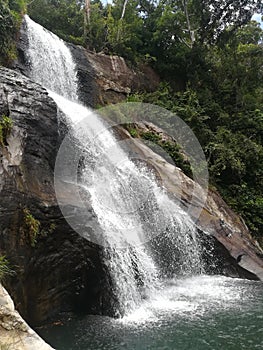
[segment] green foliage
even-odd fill
[[[48,228],[43,229],[39,232],[39,236],[40,235],[43,237],[45,237],[51,234],[53,234],[56,228],[56,224],[52,223],[47,227]]]
[[[180,148],[176,143],[168,141],[164,141],[166,142],[161,142],[159,145],[167,152],[174,162],[176,166],[180,168],[185,174],[191,178],[193,178],[192,170],[190,164],[185,158],[182,153]]]
[[[46,28],[50,30],[59,36],[64,40],[72,42],[76,44],[84,44],[83,38],[84,22],[83,15],[82,2],[73,0],[35,0],[30,2],[29,1],[27,10],[32,19]]]
[[[8,66],[16,59],[17,55],[15,41],[16,43],[16,36],[21,24],[22,17],[21,15],[25,12],[26,6],[26,0],[2,0],[0,3],[0,60],[0,64]]]
[[[7,137],[9,136],[12,129],[13,123],[10,117],[8,117],[4,115],[2,115],[2,116],[0,119],[0,146],[2,146],[3,147],[6,143]]]
[[[12,42],[14,35],[15,22],[11,11],[8,5],[8,0],[4,0],[0,2],[0,19],[1,17],[0,26],[0,64],[8,64],[10,60],[13,56],[13,47]]]
[[[40,233],[40,222],[36,219],[35,219],[28,208],[24,208],[26,209],[23,209],[24,220],[25,228],[26,229],[30,244],[34,248],[37,242],[37,238]]]
[[[49,225],[45,225],[41,229],[41,225],[40,221],[35,218],[28,208],[24,208],[23,211],[23,223],[22,232],[24,233],[26,240],[30,243],[31,247],[35,247],[39,237],[46,237],[49,235],[53,234],[56,229],[56,224],[52,221]]]
[[[131,94],[127,96],[126,102],[142,102],[143,100],[143,99],[142,95],[138,93],[133,93],[135,94]]]
[[[177,0],[154,1],[150,0],[130,0],[126,3],[122,0],[114,0],[110,5],[98,0],[90,0],[90,18],[85,18],[85,0],[35,0],[28,3],[28,13],[34,20],[55,33],[65,40],[85,45],[88,49],[121,55],[134,63],[141,61],[147,61],[153,64],[164,77],[173,79],[176,75],[177,83],[184,84],[187,72],[194,50],[202,46],[221,41],[224,37],[229,37],[236,29],[249,22],[251,15],[262,8],[261,0],[241,0],[242,5],[233,0],[224,0],[219,4],[213,0],[198,1],[194,0],[181,1]],[[239,10],[244,4],[245,10]],[[17,2],[22,0],[12,0]]]
[[[263,208],[262,204],[263,172],[263,148],[262,144],[263,126],[263,69],[263,47],[259,43],[262,39],[262,30],[256,22],[250,22],[236,30],[236,34],[231,37],[225,37],[225,42],[220,41],[217,45],[206,48],[202,45],[193,47],[188,56],[188,63],[184,72],[185,87],[180,89],[173,83],[162,82],[158,90],[152,93],[135,96],[135,100],[156,104],[175,113],[185,121],[195,133],[203,148],[208,161],[211,184],[217,188],[230,206],[242,215],[254,236],[260,239],[263,229],[262,216]],[[168,127],[170,121],[162,119],[159,124]],[[167,72],[173,72],[167,65]],[[133,96],[128,96],[131,101]]]
[[[148,141],[150,141],[154,143],[158,144],[162,141],[162,137],[159,135],[151,131],[147,131],[145,132],[141,132],[140,135],[142,138]]]
[[[173,161],[177,167],[181,168],[184,173],[188,176],[192,178],[192,172],[191,167],[189,163],[183,155],[181,149],[175,141],[169,140],[164,140],[162,136],[152,131],[144,131],[126,124],[126,128],[129,132],[132,137],[136,138],[140,137],[145,140],[147,145],[159,154],[159,150],[155,148],[153,144],[157,145],[159,147],[163,150],[162,156],[168,160],[166,161]]]
[[[86,38],[84,38],[87,48],[100,52],[106,50],[106,40],[107,30],[106,32],[107,11],[103,8],[102,4],[99,0],[98,2],[91,3],[91,11],[92,15],[90,20],[90,24],[87,27],[87,29]]]
[[[262,35],[262,30],[253,22],[237,30],[236,36],[229,39],[224,45],[212,47],[208,50],[203,50],[199,59],[193,62],[193,66],[188,70],[187,83],[188,87],[182,91],[175,91],[168,83],[162,83],[156,92],[149,94],[144,94],[140,97],[145,102],[157,104],[174,112],[185,121],[186,121],[195,133],[204,149],[208,161],[211,183],[217,187],[229,205],[242,215],[251,231],[256,237],[260,237],[263,230],[262,216],[263,208],[262,204],[263,172],[263,148],[262,144],[263,126],[263,89],[262,85],[263,47],[256,42]]]
[[[10,267],[10,265],[8,261],[5,256],[0,256],[0,282],[2,282],[6,276],[14,274],[14,272]]]
[[[128,128],[128,130],[130,134],[133,138],[138,138],[139,137],[139,133],[138,133],[137,129],[133,128]]]

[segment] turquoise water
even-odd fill
[[[166,281],[165,286],[148,301],[139,308],[122,319],[113,319],[101,316],[88,316],[71,320],[63,325],[54,326],[39,330],[39,334],[54,347],[59,350],[117,350],[121,349],[136,350],[202,350],[210,349],[235,350],[243,349],[248,350],[263,349],[263,284],[258,282],[215,276],[201,276],[183,279]]]

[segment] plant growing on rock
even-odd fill
[[[0,256],[0,283],[6,276],[11,275],[15,272],[10,268],[10,267],[9,263],[5,256]]]
[[[139,135],[138,131],[134,128],[128,128],[128,130],[130,134],[133,138],[135,138],[139,137]]]
[[[31,247],[35,247],[39,237],[46,237],[49,235],[53,234],[56,229],[56,224],[53,222],[50,223],[42,226],[39,220],[36,219],[33,215],[28,208],[24,208],[23,211],[23,224],[21,228],[21,232],[23,236],[22,240],[23,242],[25,238],[25,242],[29,243]]]
[[[154,144],[162,148],[169,156],[178,167],[188,176],[192,178],[192,172],[191,167],[188,161],[184,158],[181,150],[178,144],[173,141],[163,140],[162,136],[157,133],[153,131],[144,131],[134,128],[127,124],[125,127],[133,138],[137,138],[140,137],[145,140],[147,145],[154,151],[159,151],[154,149],[153,144]]]
[[[57,227],[55,223],[51,223],[47,228],[41,229],[41,232],[40,230],[39,235],[42,235],[40,236],[45,237],[49,235],[53,234],[56,229],[56,227]]]
[[[40,233],[40,222],[33,216],[28,208],[24,208],[26,209],[23,209],[24,221],[24,223],[26,227],[30,243],[31,246],[34,248],[37,242],[37,237]]]
[[[11,118],[5,115],[2,115],[0,122],[0,146],[4,146],[6,144],[7,140],[7,138],[10,134],[13,126],[13,122]]]

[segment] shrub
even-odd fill
[[[0,123],[0,145],[3,146],[6,144],[7,137],[10,135],[13,125],[13,123],[11,118],[5,115],[4,114],[1,118]]]
[[[36,219],[34,217],[31,213],[28,208],[24,208],[26,209],[23,209],[24,219],[24,223],[26,227],[30,243],[31,246],[34,248],[37,242],[37,237],[40,233],[40,222]]]
[[[163,140],[162,136],[152,131],[142,131],[128,124],[123,124],[133,138],[138,138],[140,137],[146,141],[147,146],[151,148],[155,152],[159,153],[154,145],[156,145],[165,151],[162,155],[167,161],[170,161],[169,156],[178,168],[182,168],[180,169],[189,177],[193,178],[193,176],[190,164],[185,158],[182,153],[181,149],[177,143],[173,141]],[[169,154],[168,160],[166,156],[165,158],[165,153]]]
[[[12,275],[14,272],[10,267],[9,263],[5,256],[0,256],[0,282],[3,281],[4,278],[9,275]]]
[[[25,13],[26,7],[26,0],[1,0],[0,3],[0,64],[7,66],[11,66],[12,62],[17,58],[16,42],[17,34],[21,25],[22,18],[22,14]]]

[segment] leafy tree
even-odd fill
[[[118,54],[127,58],[132,61],[136,61],[136,56],[140,57],[140,48],[142,44],[143,26],[143,19],[139,15],[138,0],[130,0],[125,3],[121,0],[114,0],[113,5],[110,9],[109,19],[108,24],[108,47],[110,52]]]
[[[251,19],[252,15],[256,12],[263,13],[263,4],[261,0],[242,0],[238,1],[232,0],[193,0],[194,15],[199,18],[199,25],[197,30],[200,42],[206,42],[210,43],[218,40],[227,33],[229,37],[229,31],[226,33],[226,28],[231,28],[231,33],[235,30],[248,23]]]
[[[103,51],[107,51],[107,10],[103,6],[100,0],[91,2],[90,6],[90,10],[91,14],[89,24],[87,24],[87,30],[85,36],[86,47],[97,52]]]
[[[56,34],[66,41],[71,41],[79,44],[83,44],[84,22],[84,14],[83,5],[82,1],[74,0],[34,0],[28,4],[28,13],[34,21],[42,25]]]

